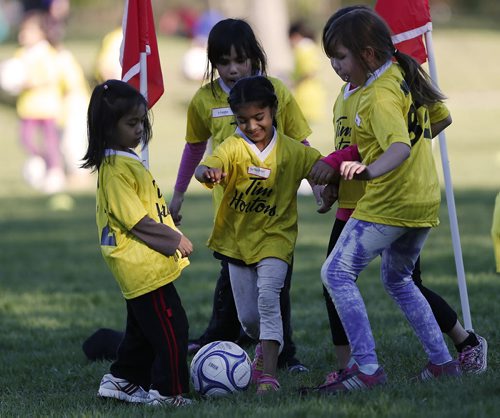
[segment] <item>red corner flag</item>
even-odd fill
[[[423,42],[422,37],[425,33],[432,30],[432,26],[428,0],[377,0],[375,7],[375,11],[387,22],[393,33],[392,39],[394,44],[403,52],[413,57],[421,64],[425,62],[427,58],[426,49]]]
[[[129,83],[139,90],[147,98],[149,109],[155,104],[164,92],[163,79],[161,69],[154,23],[151,2],[150,0],[126,0],[122,24],[123,32],[123,39],[120,54],[120,60],[122,67],[122,80]],[[143,81],[141,84],[141,75],[142,74]]]

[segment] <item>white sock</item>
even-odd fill
[[[372,375],[378,370],[379,366],[378,364],[367,364],[363,365],[360,365],[358,366],[360,371],[365,374],[368,375]]]
[[[351,368],[355,363],[356,365],[356,361],[352,358],[354,357],[350,357],[349,362],[347,364],[347,368]]]

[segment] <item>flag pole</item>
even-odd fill
[[[148,53],[149,45],[145,46],[146,51],[140,52],[140,91],[147,101],[148,99],[148,88],[147,65],[147,57]],[[141,158],[143,163],[146,168],[149,168],[149,150],[147,144],[143,144],[141,151]]]
[[[445,185],[446,198],[448,206],[448,210],[455,261],[460,298],[465,329],[473,331],[465,274],[461,247],[456,210],[447,148],[446,141],[446,136],[444,130],[438,135]],[[438,86],[437,70],[436,69],[434,51],[431,31],[425,32],[425,40],[428,58],[429,72],[434,84]]]

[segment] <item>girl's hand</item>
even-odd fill
[[[340,175],[346,180],[351,180],[356,176],[354,175],[358,175],[366,170],[367,166],[358,161],[344,161],[341,163],[340,170]]]
[[[219,184],[223,178],[224,179],[227,175],[227,173],[221,172],[223,171],[218,168],[207,168],[204,173],[204,178],[206,183],[210,183]]]
[[[193,251],[193,245],[189,239],[183,235],[182,234],[179,244],[177,248],[181,254],[183,258],[189,256]]]
[[[170,212],[174,222],[177,227],[181,224],[182,216],[180,212],[184,198],[184,193],[174,190],[173,196],[171,200],[170,199],[169,210]]]
[[[335,175],[336,173],[334,169],[328,164],[320,160],[318,160],[313,166],[310,172],[308,177],[316,184],[327,184],[331,182],[335,179]]]
[[[328,212],[331,208],[338,198],[338,184],[328,184],[323,190],[321,194],[322,199],[322,203],[321,207],[316,211],[322,214]]]

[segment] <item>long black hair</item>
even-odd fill
[[[378,62],[384,62],[394,57],[401,66],[405,80],[410,90],[414,101],[423,105],[429,105],[445,99],[444,95],[433,84],[429,76],[416,60],[410,56],[396,49],[391,38],[391,32],[387,24],[378,14],[368,7],[364,6],[349,6],[339,10],[329,18],[323,29],[322,37],[323,49],[328,57],[332,57],[339,43],[349,50],[368,73],[372,71],[362,57],[362,51],[369,47],[373,49]]]
[[[224,55],[230,55],[231,51],[231,47],[234,47],[237,57],[241,59],[249,59],[251,63],[251,74],[255,75],[259,74],[266,75],[267,60],[266,55],[261,45],[257,39],[251,27],[245,20],[228,18],[220,21],[214,25],[209,34],[207,44],[207,55],[208,61],[204,79],[213,82],[216,77],[216,66]],[[212,91],[215,96],[215,91],[212,86]]]
[[[93,91],[90,100],[87,115],[88,148],[83,159],[84,163],[80,167],[92,169],[93,171],[98,170],[104,158],[106,149],[111,147],[114,143],[115,129],[119,120],[125,115],[140,106],[144,106],[147,110],[147,101],[143,95],[136,89],[127,83],[119,80],[109,80],[96,86]],[[143,144],[147,145],[151,139],[152,133],[149,111],[147,113],[144,122]]]

